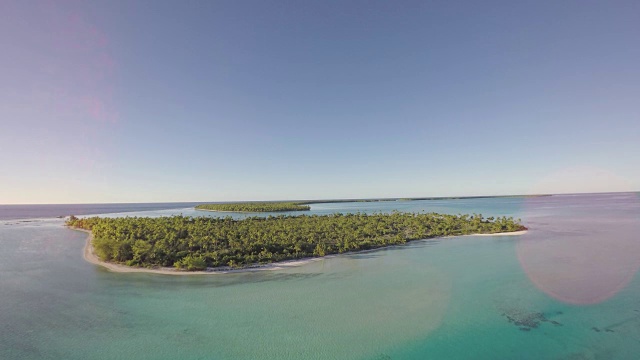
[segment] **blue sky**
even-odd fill
[[[184,1],[7,1],[0,3],[0,203],[154,202],[477,195],[640,190],[640,23],[639,1],[484,1]]]

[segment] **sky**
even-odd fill
[[[0,204],[268,200],[445,196],[626,191],[640,191],[640,9],[639,1],[158,1],[47,1],[0,0]]]

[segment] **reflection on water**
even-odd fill
[[[0,228],[0,359],[94,359],[117,358],[158,359],[420,359],[512,358],[527,359],[630,359],[640,351],[640,281],[636,275],[639,264],[638,236],[640,211],[636,194],[616,194],[567,197],[481,199],[368,203],[318,204],[310,213],[332,213],[338,211],[388,212],[397,208],[406,211],[429,211],[521,217],[531,230],[524,236],[492,237],[464,237],[419,241],[391,248],[327,258],[299,267],[281,270],[192,277],[112,273],[81,260],[85,234],[64,229],[60,219],[41,219],[35,222],[5,221]],[[184,208],[127,214],[160,216],[178,213],[195,216],[195,211]]]

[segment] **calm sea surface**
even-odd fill
[[[103,216],[163,216],[175,214],[213,216],[217,213],[194,211],[189,204],[140,204],[33,206],[14,207],[0,206],[0,359],[446,359],[637,359],[640,350],[640,197],[636,193],[621,194],[367,203],[331,203],[311,205],[311,213],[417,211],[452,213],[481,213],[486,216],[515,216],[532,229],[524,236],[459,237],[413,242],[407,245],[366,253],[339,256],[284,270],[234,274],[179,277],[161,275],[112,273],[81,259],[86,234],[66,229],[58,215],[99,213]]]

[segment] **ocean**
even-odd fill
[[[86,234],[64,228],[62,215],[135,216],[252,216],[244,214],[201,212],[193,209],[194,203],[0,206],[0,359],[442,359],[636,359],[640,349],[640,197],[636,192],[516,198],[498,198],[313,204],[309,213],[419,211],[450,213],[480,213],[486,216],[515,216],[531,229],[521,236],[469,236],[417,241],[371,252],[342,255],[283,270],[179,277],[139,273],[113,273],[82,260]]]

